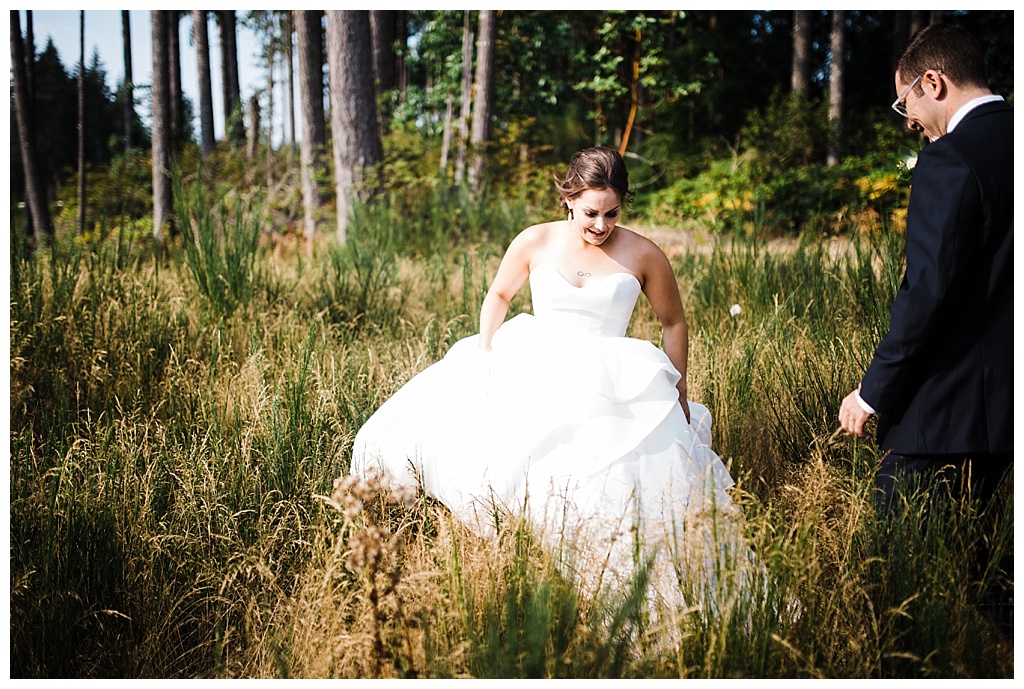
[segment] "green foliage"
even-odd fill
[[[983,510],[976,500],[951,500],[941,485],[918,484],[903,487],[893,517],[867,530],[865,548],[878,556],[867,561],[875,586],[871,591],[871,603],[888,614],[878,620],[885,642],[877,671],[878,677],[950,677],[969,669],[978,677],[992,677],[992,649],[974,635],[978,632],[962,622],[965,609],[978,605],[983,608],[990,591],[1008,585],[993,569],[979,579],[979,552],[985,552],[994,563],[1013,556],[1007,532],[996,525],[1006,524],[1013,509],[1013,494]]]
[[[897,12],[852,10],[848,14],[848,61],[844,85],[845,111],[839,169],[824,166],[828,127],[824,108],[828,95],[828,12],[814,14],[811,84],[802,96],[787,95],[792,50],[791,11],[565,10],[507,10],[500,13],[496,46],[493,139],[486,148],[489,194],[511,195],[548,218],[548,170],[560,171],[573,151],[597,143],[618,146],[634,113],[627,154],[643,212],[649,209],[653,222],[706,224],[712,231],[749,236],[844,231],[847,222],[884,222],[906,196],[891,178],[894,152],[905,146],[920,147],[920,140],[888,111],[892,55]],[[457,119],[461,96],[463,30],[477,30],[478,12],[458,10],[412,10],[406,15],[411,38],[404,56],[410,79],[401,91],[388,94],[384,181],[387,192],[452,185],[452,168],[438,170],[448,105]],[[95,219],[122,216],[142,228],[150,206],[144,152],[149,147],[141,130],[132,135],[140,150],[126,155],[121,149],[123,111],[104,87],[104,67],[94,59],[87,70],[89,179],[87,185],[90,238],[104,230]],[[39,157],[63,228],[72,228],[76,215],[74,82],[51,44],[36,56],[36,93]],[[265,201],[279,233],[297,233],[301,206],[293,151],[281,149],[254,164],[236,144],[223,143],[203,164],[216,196],[251,195],[250,186],[267,186]],[[1000,11],[955,11],[945,15],[986,37],[987,62],[994,86],[1012,102],[1012,54],[1007,15]],[[280,28],[266,12],[251,12],[249,22],[269,48],[278,49]],[[179,141],[177,164],[190,175],[199,168],[195,142]],[[23,194],[16,130],[12,127],[12,199]],[[322,188],[330,188],[330,163],[320,169]],[[450,161],[459,147],[453,142]]]
[[[398,282],[398,267],[395,240],[396,227],[386,209],[381,203],[370,206],[358,205],[349,226],[346,243],[342,246],[331,244],[327,250],[331,269],[322,285],[318,301],[322,304],[329,319],[352,328],[372,328],[387,332],[396,327],[403,308],[403,295]]]
[[[59,189],[64,179],[78,167],[78,129],[77,125],[78,101],[78,72],[77,55],[71,69],[66,69],[50,40],[36,56],[32,80],[34,92],[33,110],[38,114],[35,119],[37,159],[40,177],[50,189]],[[111,163],[114,157],[123,152],[124,113],[107,87],[107,73],[97,54],[86,55],[84,94],[87,123],[84,133],[84,153],[87,166],[93,169],[100,169]],[[11,116],[11,186],[13,199],[22,199],[24,192],[24,178],[21,163],[13,99],[10,104]],[[146,144],[146,135],[140,125],[134,128],[136,144]]]
[[[903,136],[896,127],[880,124],[875,128],[877,143],[864,146],[865,156],[847,155],[835,166],[824,164],[827,126],[820,103],[809,102],[802,96],[776,96],[764,112],[750,115],[738,148],[732,150],[729,157],[717,156],[693,164],[689,170],[679,170],[677,181],[646,196],[643,209],[653,221],[672,226],[698,226],[720,234],[749,237],[798,236],[805,232],[840,234],[855,225],[889,223],[898,209],[906,206],[910,186],[899,180]],[[655,139],[651,144],[655,151],[670,144]]]
[[[755,151],[756,173],[763,175],[773,170],[805,166],[822,159],[827,139],[827,125],[825,105],[818,101],[812,101],[803,93],[783,94],[777,90],[765,107],[748,114],[747,121],[739,135],[745,149]]]
[[[827,242],[807,233],[796,242],[788,240],[775,251],[765,251],[761,244],[717,239],[708,257],[688,254],[675,260],[683,289],[691,332],[697,334],[692,360],[703,374],[702,398],[715,419],[719,454],[735,458],[734,469],[749,471],[771,486],[785,473],[786,458],[802,458],[816,437],[827,437],[834,429],[842,390],[853,385],[870,360],[874,345],[887,330],[889,309],[903,273],[902,234],[884,229],[876,235],[856,235],[842,254],[834,255]],[[755,411],[772,408],[771,420]]]
[[[546,571],[536,563],[542,556],[525,524],[521,523],[503,536],[512,555],[509,562],[496,563],[491,589],[479,601],[471,596],[462,596],[464,618],[471,621],[469,632],[469,657],[472,676],[484,678],[532,678],[559,677],[567,668],[567,657],[578,621],[579,602],[576,594],[563,578],[552,568]]]
[[[246,309],[252,297],[254,285],[259,281],[257,257],[261,232],[261,217],[260,200],[222,200],[215,208],[211,207],[202,186],[202,174],[196,175],[191,186],[186,186],[180,174],[174,174],[174,196],[177,216],[181,227],[188,265],[200,293],[207,301],[212,311],[219,316],[229,316],[237,308]]]
[[[636,126],[658,127],[658,118],[677,110],[691,107],[710,76],[699,63],[714,63],[714,53],[701,56],[694,53],[693,38],[698,29],[683,11],[645,11],[607,10],[602,13],[593,41],[580,44],[572,58],[579,77],[573,85],[590,107],[587,117],[595,122],[594,143],[615,146],[612,134],[617,128],[620,133],[632,113]]]

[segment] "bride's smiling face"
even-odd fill
[[[611,189],[588,189],[577,197],[566,202],[572,214],[571,225],[580,235],[583,240],[589,244],[598,246],[606,242],[613,232],[620,214],[621,203],[617,192]]]

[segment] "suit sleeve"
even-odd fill
[[[916,166],[907,217],[906,244],[906,272],[891,309],[889,330],[878,346],[861,384],[861,397],[879,413],[895,413],[907,401],[918,383],[915,375],[935,338],[952,336],[957,325],[948,307],[949,299],[963,282],[972,249],[970,233],[972,227],[977,230],[975,209],[980,207],[978,186],[974,174],[955,148],[940,140],[924,148]]]

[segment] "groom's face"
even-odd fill
[[[942,111],[937,100],[943,92],[945,85],[942,81],[940,74],[933,70],[929,70],[922,75],[919,82],[911,88],[911,84],[902,81],[898,73],[895,77],[896,94],[906,93],[902,102],[906,110],[908,128],[926,135],[931,139],[938,138],[945,131],[939,127]]]

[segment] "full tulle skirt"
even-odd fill
[[[503,519],[526,517],[563,567],[588,593],[627,588],[640,567],[649,565],[654,595],[674,605],[699,604],[680,582],[695,577],[712,587],[721,585],[721,572],[744,566],[751,556],[743,543],[738,510],[726,490],[734,484],[726,468],[711,448],[711,417],[707,407],[690,401],[691,422],[687,422],[678,398],[679,373],[660,349],[647,341],[626,337],[578,336],[531,314],[521,314],[504,323],[494,336],[490,353],[479,350],[477,335],[456,342],[444,358],[415,376],[371,416],[358,433],[353,448],[352,473],[378,469],[398,486],[417,486],[449,508],[454,516],[480,535],[492,534]]]

